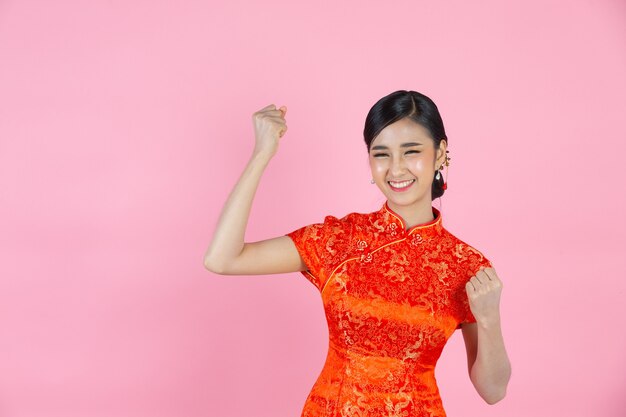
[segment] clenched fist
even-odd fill
[[[279,140],[285,133],[287,129],[285,117],[287,109],[285,105],[277,109],[273,103],[263,108],[253,114],[253,121],[255,132],[255,153],[261,153],[271,157],[276,153],[278,146]]]
[[[476,319],[477,323],[490,323],[500,320],[499,304],[503,285],[501,281],[498,277],[494,268],[490,267],[482,267],[465,285],[471,311]]]

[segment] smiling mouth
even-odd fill
[[[411,180],[397,183],[393,183],[388,181],[388,185],[389,184],[391,189],[395,191],[403,191],[411,187],[415,181],[415,179]]]

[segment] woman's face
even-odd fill
[[[431,195],[431,190],[435,172],[435,167],[439,167],[445,160],[446,141],[442,139],[439,151],[435,153],[434,142],[425,128],[407,118],[404,118],[384,128],[370,145],[369,160],[373,179],[392,205],[398,206],[419,205],[432,202]],[[394,188],[394,182],[398,183]],[[407,186],[406,181],[410,181]]]

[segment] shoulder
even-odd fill
[[[287,234],[296,240],[303,240],[329,242],[333,245],[342,246],[341,250],[346,250],[352,243],[356,239],[362,239],[366,236],[372,235],[372,229],[375,218],[375,213],[363,213],[354,211],[341,215],[328,214],[316,222],[301,227]]]
[[[450,245],[449,249],[452,256],[460,265],[473,271],[478,269],[481,265],[486,266],[491,266],[491,262],[486,255],[483,250],[480,250],[475,246],[462,239],[445,229],[443,230],[446,236],[446,240]]]
[[[458,236],[452,233],[448,230],[444,228],[444,234],[447,240],[452,247],[454,253],[458,256],[470,256],[474,255],[479,256],[484,256],[483,252],[476,247],[469,243],[467,240],[459,238]]]
[[[324,220],[324,224],[334,226],[334,228],[346,230],[347,229],[353,230],[362,228],[364,226],[371,225],[374,217],[372,213],[351,212],[346,214],[341,217],[330,215],[325,216]]]
[[[374,222],[376,213],[372,213],[350,212],[342,218],[347,222],[348,222],[354,226],[361,226],[370,225]]]
[[[322,239],[326,240],[330,239],[341,240],[348,240],[352,232],[355,223],[358,222],[358,213],[349,213],[340,217],[335,215],[329,214],[324,216],[323,219],[317,221],[317,222],[305,225],[290,233],[288,235],[317,240]]]

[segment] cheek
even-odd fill
[[[420,173],[423,174],[428,172],[429,170],[428,164],[426,163],[425,159],[421,158],[417,159],[416,159],[410,163],[411,170],[416,173]]]
[[[373,174],[378,176],[381,175],[385,175],[385,173],[387,169],[385,165],[385,164],[378,162],[374,161],[370,163],[370,167]]]

